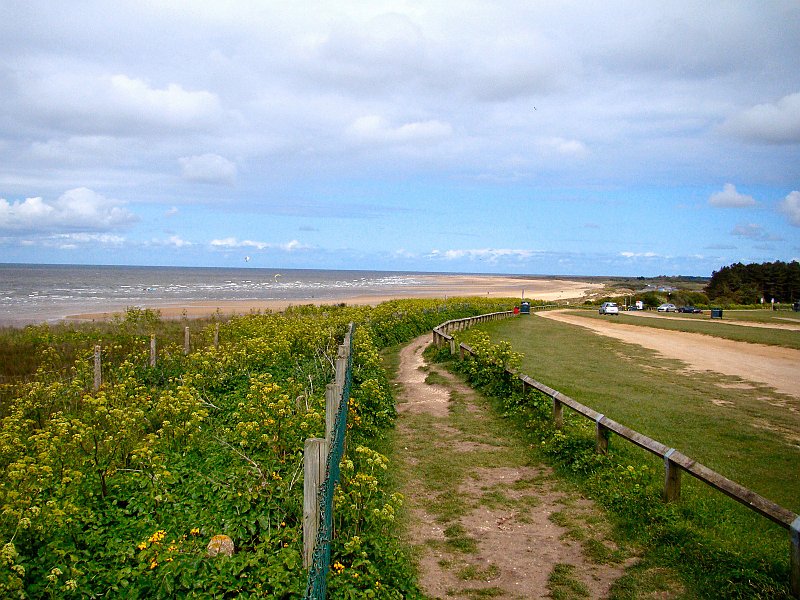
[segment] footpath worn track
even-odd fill
[[[399,415],[396,446],[408,511],[408,538],[416,552],[423,589],[432,598],[542,598],[547,596],[602,598],[607,596],[612,584],[636,558],[632,550],[618,548],[610,539],[609,527],[592,503],[556,480],[548,467],[530,460],[530,451],[509,429],[506,423],[491,414],[485,400],[440,366],[427,364],[421,354],[431,339],[428,334],[413,341],[401,351],[396,383]]]

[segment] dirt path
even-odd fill
[[[657,351],[666,357],[684,361],[689,369],[700,371],[712,371],[767,385],[784,394],[800,399],[800,350],[734,341],[700,334],[663,330],[612,321],[613,317],[603,320],[591,319],[558,311],[536,313],[540,316],[584,327],[601,334]]]
[[[610,539],[608,526],[591,503],[556,480],[548,467],[530,461],[527,450],[508,430],[508,426],[489,412],[484,400],[445,369],[425,363],[422,352],[431,340],[429,334],[413,341],[401,351],[397,381],[399,418],[396,449],[409,515],[409,541],[416,550],[423,589],[431,598],[541,598],[566,592],[568,597],[606,598],[612,584],[635,559],[630,551],[622,551]]]

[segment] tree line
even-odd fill
[[[800,263],[796,261],[789,262],[775,261],[775,262],[743,264],[738,262],[713,272],[705,291],[709,299],[739,304],[753,304],[762,302],[793,302],[800,299]]]

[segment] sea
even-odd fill
[[[134,306],[142,308],[173,305],[188,301],[221,300],[286,300],[310,303],[362,295],[400,293],[404,287],[426,285],[432,273],[330,270],[245,268],[111,266],[72,265],[0,264],[0,326],[19,326],[31,323],[54,322],[75,314],[121,310]]]

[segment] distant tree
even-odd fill
[[[714,300],[725,299],[738,304],[755,304],[763,297],[765,302],[791,302],[800,298],[800,263],[793,261],[789,263],[777,261],[772,263],[750,264],[735,263],[714,272],[705,290],[709,299]]]
[[[652,291],[650,291],[642,294],[637,298],[643,301],[644,306],[651,308],[655,308],[664,302],[664,297]]]
[[[698,292],[686,290],[678,290],[672,294],[672,299],[675,304],[680,305],[706,305],[709,303],[709,299],[707,295],[701,292]]]

